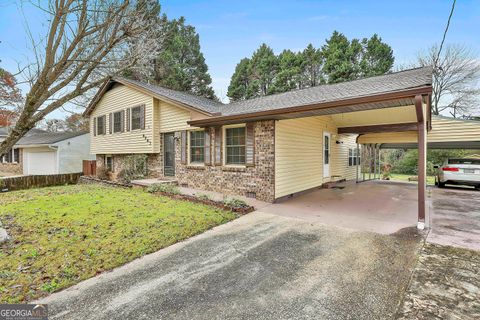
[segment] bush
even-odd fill
[[[122,170],[117,174],[117,179],[123,183],[129,183],[133,180],[137,179],[141,179],[147,175],[147,155],[143,154],[136,154],[132,155],[126,156],[122,166]]]
[[[147,188],[147,192],[151,193],[155,193],[160,192],[171,194],[179,194],[181,193],[179,188],[175,185],[170,183],[154,183]]]
[[[246,202],[243,200],[236,198],[232,197],[230,198],[225,198],[223,202],[225,206],[236,209],[237,208],[243,208],[248,206]]]
[[[102,166],[103,167],[98,167],[96,170],[96,175],[98,179],[105,180],[109,180],[106,169]]]
[[[210,196],[211,195],[205,194],[198,194],[197,197],[197,199],[201,200],[206,201],[212,200]]]

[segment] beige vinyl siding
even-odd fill
[[[470,121],[454,119],[450,119],[441,117],[432,117],[432,130],[428,134],[427,138],[429,142],[459,141],[480,141],[480,121]]]
[[[416,143],[418,135],[416,131],[406,131],[402,132],[397,132],[375,133],[361,135],[358,139],[359,144],[367,144],[390,143]]]
[[[185,130],[192,128],[186,122],[191,120],[191,112],[187,110],[169,103],[161,101],[160,104],[160,132],[169,132]]]
[[[153,130],[153,98],[146,95],[135,90],[122,85],[117,85],[105,93],[101,99],[97,104],[90,117],[91,149],[91,154],[114,154],[137,153],[150,153],[154,152]],[[108,114],[126,109],[141,104],[145,104],[145,130],[139,130],[127,131],[119,133],[109,133],[109,124]],[[106,115],[106,134],[94,136],[94,117]]]
[[[336,139],[332,139],[332,146],[333,152],[332,156],[331,169],[330,169],[333,180],[340,180],[344,179],[348,180],[352,180],[356,178],[356,174],[357,166],[348,166],[349,154],[349,149],[356,149],[357,145],[356,142],[357,134],[343,134],[337,136]],[[336,141],[342,142],[340,144],[336,144]]]
[[[355,146],[356,135],[337,135],[337,127],[330,116],[320,116],[276,121],[275,130],[275,199],[291,194],[319,186],[331,180],[350,179],[355,178],[355,167],[348,167],[348,147]],[[323,131],[331,133],[331,147],[330,178],[323,178]],[[336,144],[336,140],[343,141],[343,144]]]

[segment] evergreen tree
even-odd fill
[[[312,87],[316,86],[325,82],[323,75],[322,67],[324,62],[322,55],[321,50],[317,49],[311,44],[309,44],[306,49],[302,52],[301,56],[303,71],[303,80],[300,87]]]
[[[243,100],[247,97],[247,93],[249,88],[250,79],[249,75],[250,65],[250,59],[244,57],[237,65],[231,79],[227,94],[231,101]]]
[[[301,53],[295,53],[290,50],[285,50],[279,54],[278,58],[278,71],[275,78],[274,86],[272,89],[273,92],[284,92],[299,88],[301,83],[302,69],[303,65]]]
[[[163,31],[162,47],[161,52],[154,63],[153,80],[155,84],[171,89],[190,92],[199,96],[216,99],[213,89],[211,85],[212,80],[208,72],[208,68],[200,48],[199,36],[194,27],[190,25],[186,25],[184,16],[178,19],[170,20],[164,15],[161,20]]]
[[[356,79],[359,75],[359,67],[358,63],[362,47],[360,43],[357,39],[354,39],[350,42],[347,37],[335,30],[330,38],[326,40],[326,44],[322,48],[322,55],[325,59],[323,69],[329,83],[336,83]]]
[[[257,51],[254,52],[249,65],[249,73],[251,76],[252,81],[249,83],[249,87],[247,91],[247,98],[267,95],[274,92],[273,83],[277,70],[277,58],[271,48],[265,44],[262,44]]]
[[[383,43],[381,38],[375,33],[370,39],[364,38],[362,41],[363,53],[360,65],[361,72],[364,77],[379,75],[384,74],[391,70],[393,66],[394,60],[393,51],[391,47],[385,43]]]
[[[208,72],[208,68],[201,50],[200,45],[199,36],[194,27],[185,23],[185,18],[181,17],[178,19],[169,20],[166,15],[160,16],[160,5],[158,0],[137,0],[135,8],[142,13],[142,19],[155,27],[156,36],[160,45],[160,51],[156,59],[145,65],[140,65],[125,72],[125,76],[131,78],[144,81],[171,89],[189,92],[196,95],[214,99],[217,99],[211,86],[212,80]]]

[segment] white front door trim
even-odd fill
[[[330,176],[330,172],[331,152],[331,134],[328,132],[323,132],[323,139],[322,144],[323,154],[322,159],[323,157],[323,177],[325,178],[329,178]]]

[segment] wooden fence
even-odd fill
[[[0,191],[4,192],[9,191],[43,187],[61,185],[73,184],[77,184],[80,177],[83,173],[72,173],[70,174],[41,175],[22,176],[16,177],[10,177],[0,178]]]
[[[95,176],[96,174],[96,160],[83,160],[83,175],[86,176]]]

